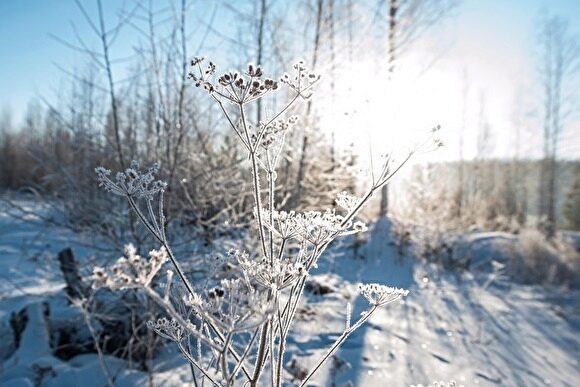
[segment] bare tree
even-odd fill
[[[294,195],[294,203],[297,204],[301,200],[303,188],[302,183],[304,179],[307,165],[306,164],[307,152],[309,144],[309,136],[305,129],[303,134],[301,150],[296,181],[297,181],[296,191]],[[316,20],[314,36],[314,40],[311,65],[312,70],[315,71],[318,60],[321,41],[322,27],[322,20],[324,0],[316,0]],[[312,109],[312,102],[310,99],[307,104],[305,117],[309,120]]]
[[[488,227],[491,221],[495,220],[497,213],[495,202],[496,197],[494,197],[496,164],[492,156],[494,149],[494,140],[492,128],[487,113],[487,98],[484,91],[480,89],[479,98],[479,106],[478,129],[476,141],[476,156],[474,162],[473,182],[474,210],[475,220],[484,226]]]
[[[557,159],[560,139],[566,118],[578,107],[573,104],[577,101],[577,90],[573,90],[571,95],[566,95],[568,83],[580,68],[580,51],[577,40],[568,30],[567,22],[559,16],[546,16],[541,25],[539,42],[542,58],[539,70],[543,89],[543,157],[540,169],[539,200],[539,213],[542,220],[544,231],[548,237],[554,236],[557,222],[556,213]]]
[[[380,0],[378,8],[379,14],[386,2],[388,26],[388,76],[390,80],[394,77],[396,62],[401,54],[411,46],[412,42],[418,38],[427,30],[443,18],[449,14],[456,4],[456,0]],[[387,216],[389,203],[388,196],[388,186],[382,186],[379,215],[382,217]]]
[[[510,183],[513,187],[514,193],[515,215],[517,222],[520,226],[525,225],[527,217],[528,199],[528,189],[525,183],[527,176],[526,170],[528,169],[522,159],[522,136],[525,126],[523,107],[523,96],[521,88],[518,88],[515,96],[513,116],[512,120],[514,128],[514,151],[510,169],[511,176]]]
[[[573,177],[573,182],[566,195],[566,199],[563,208],[563,214],[566,219],[567,223],[567,227],[573,230],[580,230],[580,165],[577,164],[574,168]]]
[[[462,211],[465,199],[465,159],[464,155],[465,141],[465,131],[467,124],[467,111],[469,91],[469,75],[466,67],[464,68],[463,73],[462,104],[461,125],[459,129],[458,142],[458,155],[459,159],[457,165],[457,172],[458,178],[457,189],[454,197],[456,214],[457,217],[460,221],[463,215]]]
[[[15,179],[14,172],[14,167],[10,161],[14,162],[16,156],[12,154],[15,150],[13,142],[14,140],[12,132],[12,119],[11,112],[8,107],[4,106],[2,110],[0,118],[0,183],[3,188],[13,188]]]
[[[79,1],[75,0],[76,5],[82,14],[86,23],[99,42],[101,47],[100,51],[92,50],[83,37],[79,35],[73,25],[74,32],[77,42],[68,41],[55,36],[53,36],[56,40],[68,47],[87,56],[97,67],[105,73],[107,86],[103,88],[108,92],[110,107],[110,112],[111,134],[113,138],[113,144],[119,165],[125,166],[125,159],[123,152],[121,134],[120,111],[120,98],[118,94],[117,83],[114,76],[113,67],[114,60],[111,55],[111,46],[118,37],[120,32],[132,15],[132,12],[120,12],[123,14],[112,27],[106,25],[104,12],[101,0],[96,0],[97,12],[96,17],[91,16],[83,4]],[[79,80],[76,76],[63,69],[67,73],[75,79]]]
[[[102,54],[103,66],[106,72],[109,90],[114,133],[117,152],[119,164],[123,167],[125,166],[120,136],[120,130],[118,106],[118,100],[115,91],[115,84],[113,76],[110,54],[109,55],[111,40],[110,32],[106,28],[102,5],[100,0],[97,0],[99,25],[98,29],[94,27],[95,31],[101,40],[102,48]],[[116,34],[121,26],[120,24],[111,30]],[[81,3],[77,2],[80,8],[83,9]],[[90,24],[94,26],[91,20],[87,18]]]

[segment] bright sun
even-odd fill
[[[417,76],[414,70],[396,72],[392,80],[388,79],[387,73],[373,62],[356,62],[352,67],[344,71],[337,71],[334,86],[334,94],[327,85],[324,91],[325,96],[319,109],[321,127],[334,134],[337,146],[347,146],[352,144],[360,156],[365,158],[371,148],[374,154],[381,154],[410,148],[417,143],[423,141],[430,129],[439,124],[448,132],[456,129],[461,112],[461,81],[455,74],[443,73],[433,69],[421,76]],[[438,159],[443,156],[439,151]]]

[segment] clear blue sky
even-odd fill
[[[30,99],[37,94],[52,98],[65,76],[54,64],[58,64],[70,71],[86,62],[86,57],[64,46],[52,38],[50,34],[74,41],[73,24],[81,36],[90,37],[86,40],[95,48],[97,43],[73,0],[0,0],[0,107],[7,106],[13,111],[14,120],[19,121]],[[532,23],[543,7],[568,17],[571,25],[577,32],[580,21],[580,0],[465,0],[458,11],[458,15],[453,24],[454,44],[467,50],[477,57],[478,51],[497,50],[499,61],[508,61],[507,65],[515,68],[528,59],[526,55],[532,51],[534,39]],[[135,34],[128,26],[127,31],[115,45],[116,53],[131,52],[131,46],[134,42]],[[115,20],[117,10],[121,5],[132,3],[119,0],[102,0],[107,20]],[[198,0],[191,12],[209,11],[216,2],[208,0]],[[96,16],[95,0],[82,0],[89,12]]]
[[[68,39],[73,35],[72,23],[78,26],[80,34],[88,34],[88,30],[82,21],[81,16],[73,1],[69,0],[0,0],[0,105],[9,106],[13,111],[16,121],[20,117],[30,99],[39,94],[46,95],[59,85],[59,80],[63,78],[62,72],[55,67],[55,62],[67,68],[71,68],[81,63],[81,55],[65,47],[54,40],[49,34],[53,34]]]
[[[12,111],[14,121],[19,121],[29,101],[36,96],[41,95],[51,98],[64,77],[63,73],[57,68],[56,64],[71,69],[82,64],[83,56],[76,52],[63,46],[49,35],[53,34],[70,40],[73,35],[73,22],[80,34],[88,35],[89,32],[78,9],[72,0],[0,0],[0,106],[9,107]],[[108,17],[112,16],[113,7],[107,7]]]

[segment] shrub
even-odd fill
[[[570,243],[560,238],[546,239],[544,235],[539,231],[535,230],[525,230],[519,235],[517,249],[518,257],[512,257],[508,270],[515,279],[528,283],[539,283],[547,285],[564,286],[570,286],[574,287],[578,286],[578,273],[580,273],[580,255]]]

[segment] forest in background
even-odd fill
[[[316,91],[325,98],[312,100],[295,111],[303,118],[288,138],[279,178],[288,183],[276,193],[286,208],[310,209],[333,204],[337,192],[357,189],[368,160],[365,152],[341,139],[342,132],[324,127],[326,114],[343,114],[346,129],[355,132],[365,125],[337,107],[340,84],[353,88],[368,78],[356,73],[360,57],[371,60],[379,77],[392,81],[407,67],[406,59],[421,54],[426,36],[439,25],[450,22],[461,10],[461,2],[450,0],[391,0],[387,1],[315,0],[285,4],[264,0],[217,3],[204,6],[185,0],[161,3],[129,3],[118,9],[117,20],[105,20],[102,4],[77,3],[78,8],[95,35],[55,37],[61,43],[86,57],[86,63],[64,71],[57,101],[41,96],[30,102],[22,123],[15,123],[8,108],[0,116],[0,187],[7,191],[24,190],[54,204],[66,215],[60,221],[77,229],[96,229],[119,245],[126,229],[123,211],[107,211],[110,205],[95,188],[94,167],[101,164],[111,168],[126,167],[132,159],[146,164],[158,160],[171,191],[168,213],[171,221],[196,227],[209,239],[226,224],[247,224],[252,211],[243,164],[247,163],[233,137],[216,119],[217,108],[196,94],[188,78],[190,59],[202,53],[213,54],[220,68],[236,67],[249,61],[260,64],[273,74],[284,72],[293,58],[300,57],[313,69],[324,75],[325,83]],[[578,97],[574,92],[579,60],[577,42],[562,17],[546,15],[538,25],[535,51],[540,58],[532,82],[540,91],[536,99],[524,107],[521,96],[514,100],[512,154],[503,156],[493,153],[497,135],[486,113],[485,96],[480,90],[476,118],[465,118],[469,80],[465,79],[463,107],[456,107],[465,127],[460,128],[455,160],[418,162],[394,189],[385,188],[366,215],[370,220],[389,214],[405,229],[410,225],[436,224],[447,233],[468,230],[516,232],[523,227],[538,228],[551,237],[557,229],[579,230],[580,165],[573,159],[559,157],[565,125],[575,117]],[[251,114],[257,122],[281,103],[275,99],[260,101]],[[119,34],[134,36],[133,52],[120,54],[113,49]],[[467,141],[475,142],[475,154],[467,157]],[[436,62],[444,51],[426,57]],[[542,148],[529,151],[530,141]]]

